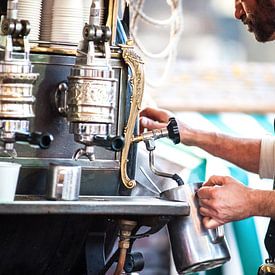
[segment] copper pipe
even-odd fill
[[[127,248],[121,248],[120,251],[119,257],[115,272],[114,271],[114,275],[120,275],[122,273],[125,263],[127,252]]]
[[[114,275],[119,275],[122,273],[125,263],[127,252],[127,251],[130,246],[130,239],[132,232],[132,230],[136,227],[137,223],[136,221],[123,220],[119,220],[120,231],[119,250],[119,256],[118,261]]]

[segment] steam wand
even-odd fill
[[[178,126],[176,121],[175,118],[170,118],[168,123],[167,128],[157,129],[154,130],[149,132],[143,133],[143,134],[139,136],[134,138],[133,142],[145,141],[146,148],[149,152],[149,162],[150,168],[155,175],[168,178],[170,178],[176,181],[179,186],[184,184],[184,183],[180,176],[176,174],[172,174],[160,171],[155,167],[155,162],[154,151],[156,146],[155,145],[155,140],[160,139],[158,138],[168,137],[176,144],[180,143],[180,138]]]

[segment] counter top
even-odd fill
[[[79,201],[55,201],[45,200],[45,198],[41,196],[16,196],[15,201],[6,203],[0,203],[0,214],[76,214],[99,215],[141,215],[139,216],[162,215],[167,216],[189,215],[190,209],[187,202],[171,201],[156,197],[142,196],[129,197],[131,196],[80,196]]]

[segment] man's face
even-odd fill
[[[275,40],[275,0],[235,0],[235,17],[240,20],[246,25],[248,26],[248,31],[253,32],[255,37],[258,41],[263,42]]]

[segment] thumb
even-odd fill
[[[161,123],[153,120],[146,117],[140,117],[140,121],[139,119],[140,124],[140,128],[142,129],[147,128],[148,130],[157,129],[163,128],[167,126],[167,124],[165,123]]]
[[[216,175],[212,176],[204,183],[203,182],[203,186],[221,186],[225,184],[225,177],[223,176],[214,176]]]
[[[223,224],[214,219],[210,217],[204,217],[203,219],[203,223],[206,228],[209,229],[214,229]]]

